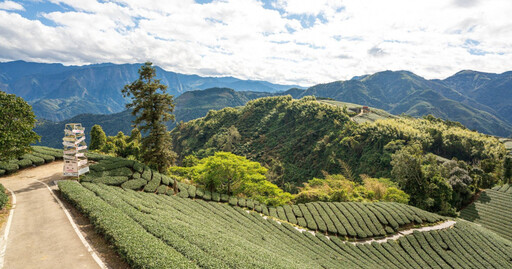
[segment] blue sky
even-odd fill
[[[219,76],[233,76],[241,78],[266,80],[277,83],[291,83],[307,86],[385,70],[409,70],[427,78],[444,78],[464,68],[497,73],[512,70],[512,20],[508,19],[512,11],[512,0],[433,0],[429,1],[407,0],[268,0],[264,1],[250,0],[195,1],[191,0],[110,0],[32,0],[10,1],[0,0],[0,61],[20,60],[44,62],[58,62],[70,65],[77,65],[106,62],[127,63],[150,61],[170,71],[193,74]]]

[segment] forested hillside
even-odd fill
[[[349,112],[342,107],[319,102],[310,96],[296,101],[289,96],[263,98],[251,101],[246,106],[209,112],[206,117],[180,124],[171,133],[174,148],[181,161],[188,155],[192,154],[200,158],[211,155],[216,151],[229,151],[264,164],[269,170],[269,180],[290,191],[315,177],[324,177],[323,173],[338,174],[357,182],[361,182],[361,175],[391,178],[405,191],[411,195],[411,204],[436,212],[453,215],[456,209],[469,202],[476,188],[489,187],[503,180],[505,148],[496,138],[468,130],[459,123],[441,120],[430,116],[422,119],[403,117],[377,120],[358,124],[350,119]]]

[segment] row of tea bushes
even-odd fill
[[[460,212],[459,217],[469,221],[477,223],[490,230],[494,231],[508,240],[512,240],[512,185],[504,185],[502,186],[497,186],[492,189],[489,189],[482,191],[477,200],[468,206]]]
[[[0,176],[14,173],[21,169],[33,166],[38,166],[57,160],[61,160],[63,155],[62,150],[47,147],[37,146],[32,146],[32,152],[25,154],[18,158],[4,162],[0,162]]]

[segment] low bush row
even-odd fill
[[[0,162],[0,176],[13,173],[21,169],[33,166],[38,166],[47,163],[51,162],[57,159],[62,159],[62,150],[55,149],[46,147],[36,146],[32,146],[32,152],[25,154],[18,158],[4,162]]]
[[[60,181],[58,185],[64,197],[77,207],[80,211],[86,215],[100,233],[104,234],[107,239],[112,242],[119,254],[134,268],[197,268],[197,266],[178,252],[148,232],[135,221],[129,217],[120,209],[112,206],[78,183],[74,181]]]

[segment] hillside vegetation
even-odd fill
[[[361,124],[353,123],[342,107],[321,103],[310,97],[294,100],[288,96],[257,99],[240,108],[229,108],[218,111],[212,111],[205,117],[179,125],[172,131],[173,147],[181,158],[193,153],[199,157],[210,155],[215,151],[230,149],[235,153],[263,163],[277,175],[273,180],[284,185],[287,181],[298,186],[313,177],[321,176],[321,171],[332,173],[343,173],[340,162],[348,164],[354,175],[366,174],[377,177],[390,177],[391,167],[391,155],[406,144],[419,143],[424,152],[430,152],[448,159],[455,158],[473,163],[487,159],[496,166],[500,165],[505,154],[505,148],[497,139],[468,130],[459,124],[441,120],[431,117],[423,119],[403,118],[382,119]],[[228,132],[231,127],[238,135]]]
[[[493,231],[507,239],[512,241],[512,233],[511,229],[512,225],[512,185],[503,185],[482,191],[477,200],[461,211],[459,217],[479,224],[488,229]]]
[[[398,203],[357,203],[353,202],[339,203],[324,202],[306,203],[273,207],[271,201],[272,195],[268,192],[266,199],[255,199],[242,195],[234,195],[230,196],[206,190],[197,185],[184,182],[177,182],[177,194],[173,189],[174,176],[163,175],[135,161],[93,154],[89,154],[89,159],[99,162],[90,166],[91,172],[81,177],[81,182],[117,186],[123,189],[151,193],[173,195],[183,198],[200,199],[206,201],[210,201],[228,203],[233,206],[243,207],[286,222],[326,234],[333,234],[345,239],[361,239],[375,237],[380,237],[390,234],[394,234],[401,230],[415,226],[427,225],[444,220],[441,216],[418,209],[414,207]]]

